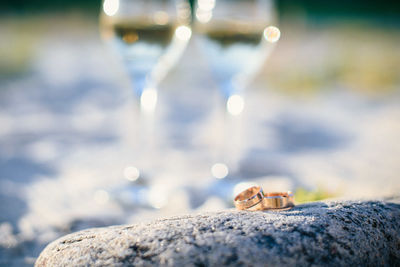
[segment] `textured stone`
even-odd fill
[[[358,201],[318,202],[298,206],[291,210],[278,212],[271,211],[255,212],[228,210],[217,212],[174,217],[147,223],[85,230],[65,236],[48,245],[36,262],[36,266],[103,266],[107,265],[120,266],[140,265],[209,266],[231,265],[236,266],[246,265],[253,266],[278,265],[291,266],[324,266],[328,265],[335,266],[370,266],[374,265],[400,266],[400,205],[394,199],[383,201]]]

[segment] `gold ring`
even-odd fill
[[[266,209],[288,209],[294,207],[294,196],[292,192],[288,191],[289,192],[276,192],[268,193],[264,194],[263,205]]]
[[[242,210],[261,210],[265,209],[263,201],[264,197],[263,189],[259,186],[253,186],[243,191],[237,195],[234,199],[234,203],[237,209]]]

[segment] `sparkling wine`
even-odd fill
[[[261,38],[261,34],[258,32],[245,32],[237,31],[233,29],[229,29],[225,30],[216,28],[215,30],[212,29],[206,32],[206,35],[209,40],[216,43],[220,46],[224,48],[228,48],[233,45],[237,44],[241,44],[245,45],[249,47],[259,45]]]
[[[115,34],[115,38],[120,40],[128,46],[132,46],[137,44],[141,44],[156,45],[162,47],[167,47],[171,42],[175,31],[176,25],[170,23],[163,25],[143,23],[144,22],[127,21],[129,22],[125,22],[117,23],[113,24],[113,30]]]
[[[143,18],[132,20],[128,20],[105,22],[103,28],[102,34],[105,39],[110,40],[112,44],[122,57],[134,82],[136,90],[140,95],[148,77],[155,68],[159,62],[161,57],[165,54],[173,40],[178,24],[171,21],[162,24],[158,24],[151,20],[147,20]]]
[[[229,23],[214,23],[210,25],[199,27],[199,31],[204,35],[201,37],[202,49],[207,57],[214,75],[224,93],[230,96],[235,89],[232,79],[239,74],[244,74],[252,71],[263,56],[261,52],[262,48],[264,28],[256,25]]]

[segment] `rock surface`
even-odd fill
[[[366,266],[378,265],[380,266],[400,266],[400,203],[392,199],[384,201],[360,201],[318,202],[298,206],[291,210],[276,212],[272,211],[254,212],[228,210],[219,212],[175,217],[163,219],[148,223],[85,230],[65,236],[48,245],[36,262],[36,266],[126,266],[137,265],[141,266],[160,265],[189,266],[219,266],[223,265],[240,266],[244,265],[253,266],[277,265],[292,266],[327,266],[339,266],[343,265]]]

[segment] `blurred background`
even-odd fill
[[[140,120],[130,81],[118,57],[100,38],[99,29],[100,0],[52,0],[32,1],[18,0],[2,3],[0,21],[0,266],[31,266],[45,245],[62,235],[85,228],[143,221],[183,213],[219,210],[233,207],[232,198],[235,187],[252,182],[261,184],[265,191],[294,190],[298,203],[329,198],[377,198],[398,194],[400,187],[400,51],[400,5],[398,1],[357,1],[280,0],[275,3],[281,37],[275,49],[246,90],[246,105],[240,121],[228,126],[221,111],[217,85],[194,32],[185,52],[160,85],[160,106],[156,124],[165,141],[154,156],[143,155],[142,160],[151,167],[157,182],[149,183],[144,176],[139,178],[131,159],[138,157],[137,145],[141,141],[135,134]],[[234,176],[227,175],[223,165],[213,165],[215,151],[221,144],[220,134],[225,131],[233,135],[240,131],[241,145],[238,154],[239,167]]]

